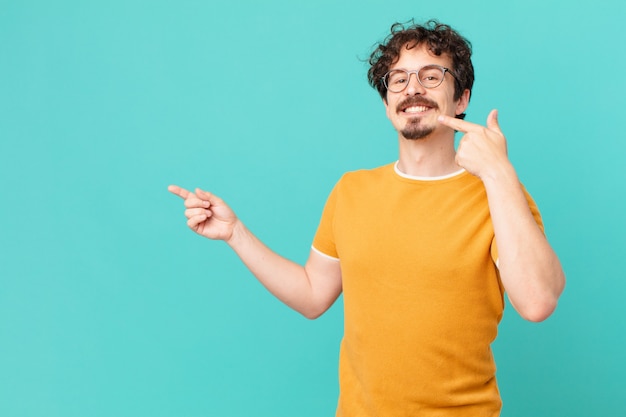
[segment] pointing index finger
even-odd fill
[[[444,115],[440,115],[437,120],[442,124],[449,127],[461,132],[466,133],[470,131],[475,129],[480,126],[470,122],[464,121],[464,120]]]
[[[175,185],[172,185],[168,186],[168,191],[178,196],[183,199],[186,199],[191,193],[187,190],[181,187]]]

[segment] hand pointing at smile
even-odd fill
[[[438,121],[442,124],[458,131],[464,133],[459,143],[455,160],[457,164],[471,173],[484,180],[489,177],[494,178],[499,170],[510,164],[507,154],[507,149],[506,140],[500,128],[497,118],[498,114],[497,110],[492,110],[488,116],[486,126],[481,125],[443,115],[438,117]]]

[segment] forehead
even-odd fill
[[[390,69],[401,68],[411,69],[420,67],[431,64],[435,64],[450,68],[451,66],[451,59],[447,54],[443,53],[442,55],[438,56],[432,53],[425,44],[420,44],[415,46],[410,44],[406,44],[401,48],[399,58],[391,65]]]

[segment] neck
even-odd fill
[[[405,174],[413,176],[429,177],[444,176],[459,171],[461,168],[456,164],[455,160],[454,135],[449,135],[445,137],[433,137],[431,136],[415,140],[408,140],[399,135],[399,152],[398,169]]]

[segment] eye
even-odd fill
[[[439,81],[441,78],[441,73],[436,71],[428,71],[428,72],[422,75],[421,79],[425,81]]]
[[[420,72],[420,79],[423,85],[427,86],[434,86],[439,84],[442,80],[444,75],[444,71],[438,67],[424,67]]]
[[[408,82],[408,78],[406,72],[402,71],[393,71],[395,72],[391,72],[388,76],[388,85],[403,85],[407,83]]]

